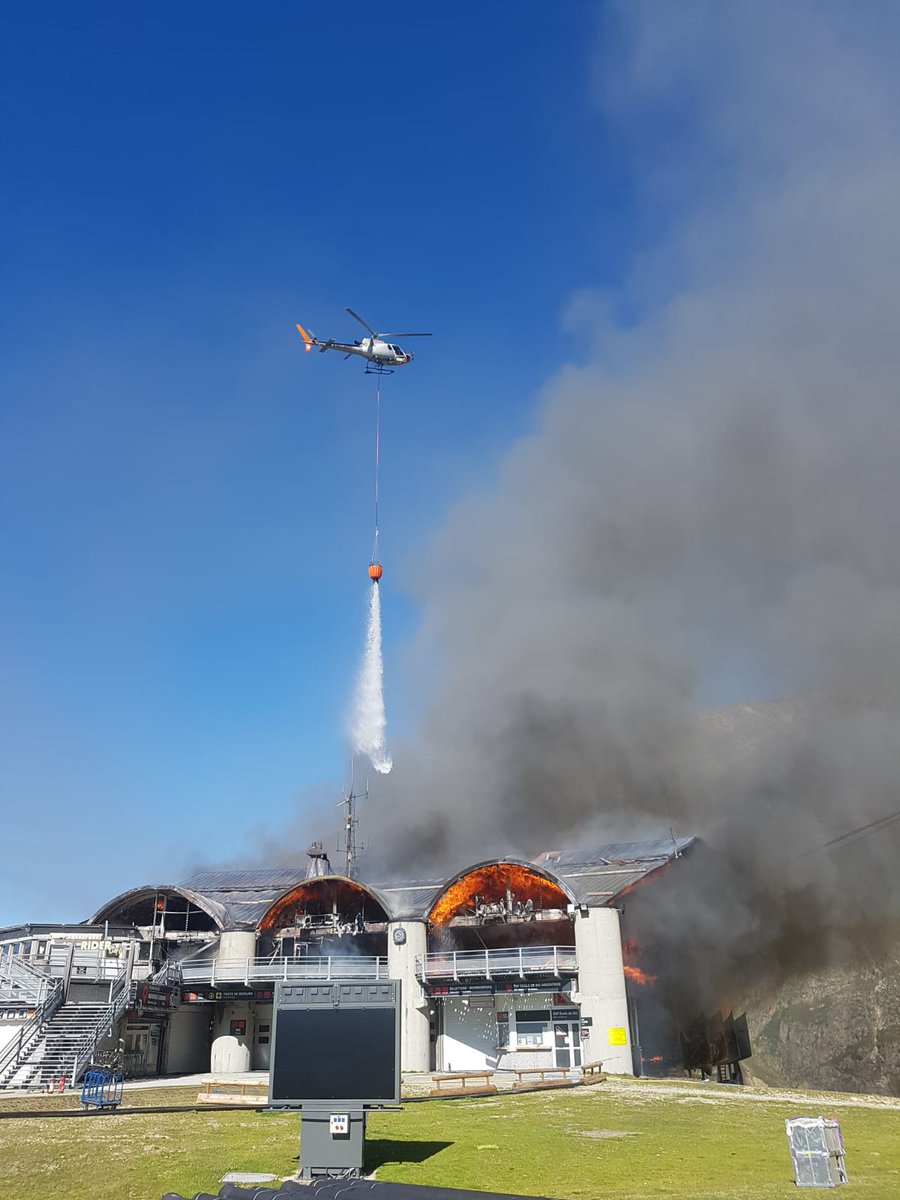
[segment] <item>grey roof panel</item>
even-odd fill
[[[657,859],[667,861],[688,849],[697,840],[692,837],[673,838],[667,837],[648,841],[611,843],[591,850],[574,850],[551,854],[539,861],[562,873],[579,865],[599,865],[629,862],[644,862]]]
[[[581,902],[594,906],[608,905],[626,889],[694,846],[698,839],[691,837],[674,838],[666,837],[653,840],[611,843],[591,850],[574,850],[542,855],[536,864],[549,874],[558,876]],[[178,886],[202,898],[221,915],[222,924],[227,928],[254,928],[271,905],[285,892],[305,880],[305,871],[300,867],[204,870],[196,872]],[[383,885],[368,884],[385,903],[389,913],[395,919],[425,919],[438,894],[461,873],[457,872],[445,879],[396,881]]]
[[[670,837],[651,841],[612,843],[591,851],[572,851],[549,855],[540,862],[564,880],[581,901],[591,906],[607,905],[629,888],[683,854],[696,844],[697,839],[693,837],[674,838]]]
[[[300,867],[286,868],[272,868],[243,869],[233,870],[206,870],[197,872],[182,884],[200,891],[264,891],[269,892],[276,889],[283,891],[306,878],[304,869]]]
[[[418,919],[424,918],[437,896],[446,884],[444,880],[434,881],[404,883],[379,887],[379,891],[385,898],[389,906],[389,911],[395,918]]]

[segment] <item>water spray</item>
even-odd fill
[[[355,751],[367,755],[376,771],[382,774],[389,773],[393,765],[386,747],[386,718],[383,694],[383,667],[381,645],[381,620],[379,588],[376,581],[370,589],[367,629],[363,660],[357,682],[354,707],[353,738]]]
[[[392,769],[392,761],[386,749],[386,718],[383,694],[383,665],[381,641],[381,617],[379,581],[383,574],[383,568],[378,559],[379,526],[378,521],[380,442],[380,378],[376,384],[374,530],[373,549],[368,571],[371,584],[365,646],[363,660],[357,682],[354,707],[353,736],[354,751],[367,755],[376,771],[385,775]]]

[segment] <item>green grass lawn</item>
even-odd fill
[[[561,1200],[602,1197],[630,1200],[648,1197],[759,1199],[796,1196],[783,1126],[785,1116],[836,1114],[844,1132],[852,1195],[891,1200],[900,1196],[900,1109],[859,1107],[832,1109],[824,1096],[805,1102],[755,1099],[735,1089],[710,1096],[708,1090],[685,1094],[672,1088],[664,1099],[638,1081],[628,1085],[407,1105],[403,1112],[373,1114],[369,1121],[369,1167],[380,1179],[557,1197]],[[297,1171],[297,1116],[235,1111],[82,1118],[0,1120],[0,1199],[33,1200],[78,1195],[97,1200],[158,1200],[167,1189],[190,1195],[201,1190],[217,1192],[221,1176],[228,1170],[270,1171],[284,1177]],[[127,1099],[146,1104],[192,1102],[196,1091],[171,1089],[133,1091]]]

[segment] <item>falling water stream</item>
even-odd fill
[[[364,656],[356,686],[353,721],[353,739],[355,752],[367,755],[376,771],[385,775],[391,771],[392,761],[387,751],[385,735],[386,721],[383,692],[383,670],[381,637],[380,590],[376,582],[370,588],[370,598]]]

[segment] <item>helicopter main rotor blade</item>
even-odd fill
[[[370,333],[373,338],[379,337],[367,322],[365,322],[356,312],[347,306],[346,311],[355,319]]]
[[[376,336],[380,338],[394,338],[399,339],[411,337],[428,336],[434,336],[431,332],[426,333],[422,332],[412,333],[408,332],[398,333],[390,332],[392,333],[380,333]]]

